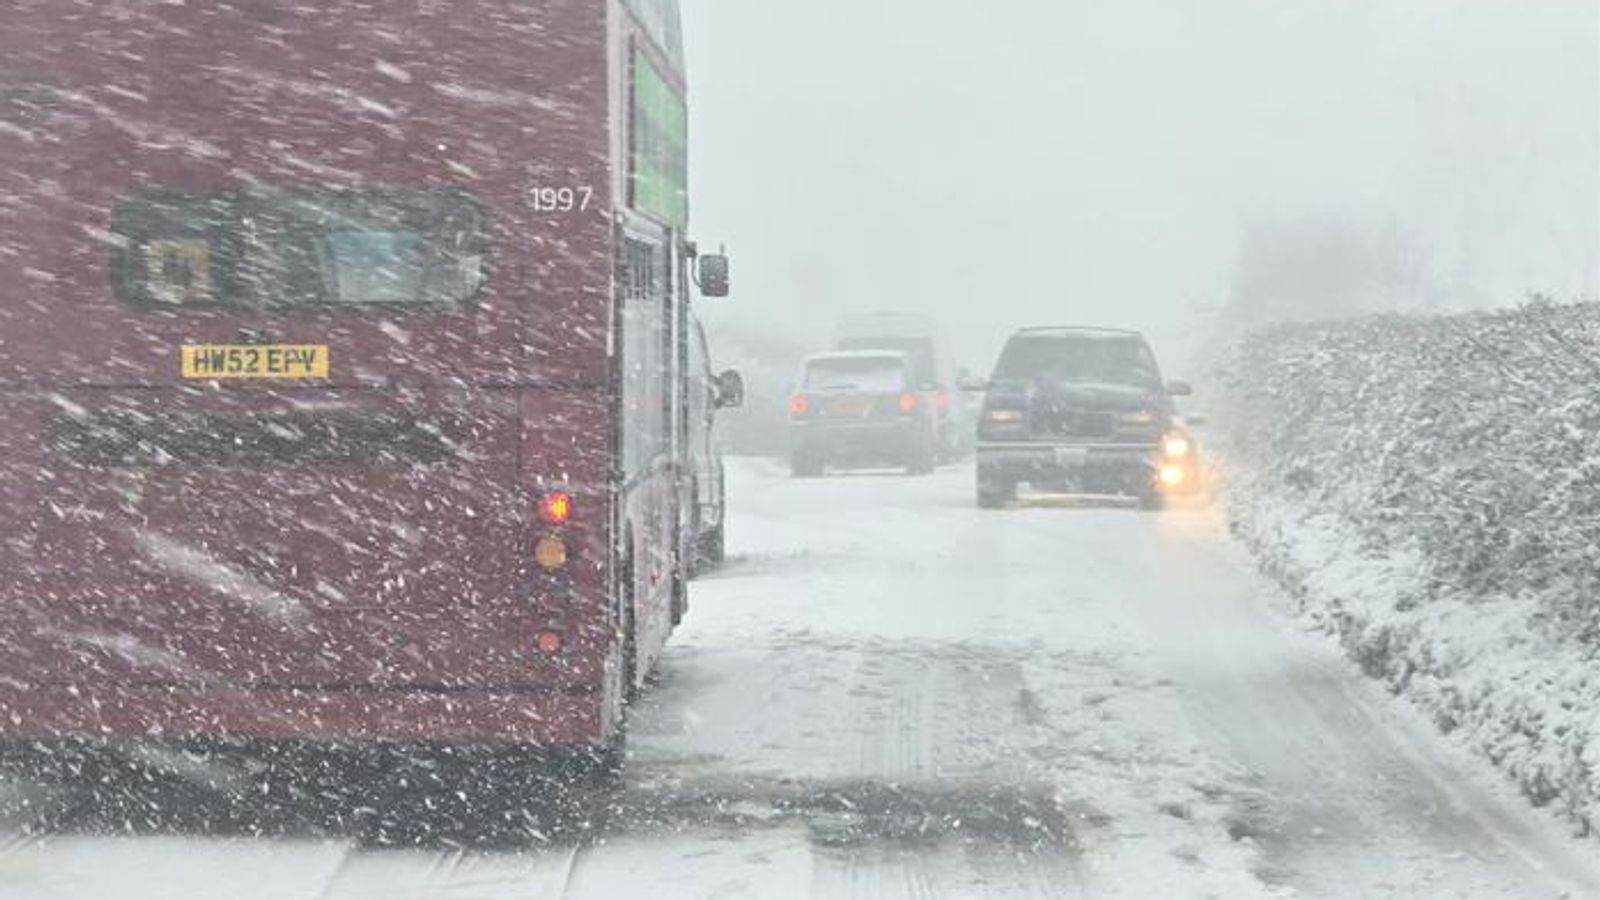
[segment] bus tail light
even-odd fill
[[[912,414],[918,407],[919,401],[916,395],[910,392],[907,392],[900,395],[898,402],[898,407],[901,414],[906,415]]]
[[[566,523],[571,517],[574,507],[574,501],[572,495],[564,491],[551,491],[542,496],[539,502],[539,517],[545,522],[552,525],[561,525]]]
[[[568,552],[565,542],[556,537],[546,536],[537,541],[534,548],[534,557],[537,564],[542,568],[549,570],[561,569],[568,563]]]

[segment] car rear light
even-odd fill
[[[572,495],[563,491],[552,491],[544,495],[539,501],[539,516],[544,522],[554,525],[563,525],[570,519],[574,509],[574,501]]]
[[[913,393],[907,392],[900,395],[898,402],[899,411],[903,414],[909,415],[915,411],[919,402],[917,396]]]
[[[797,394],[791,397],[789,404],[789,410],[791,417],[799,418],[805,415],[809,408],[809,402],[806,396]]]

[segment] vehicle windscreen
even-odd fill
[[[905,365],[901,359],[889,357],[856,358],[840,357],[813,361],[807,364],[804,386],[807,390],[822,391],[893,392],[903,390],[906,385]]]
[[[911,363],[913,376],[918,385],[931,385],[938,381],[937,368],[932,340],[924,338],[873,337],[869,338],[852,338],[839,341],[839,348],[845,350],[886,350],[904,352]]]
[[[169,310],[211,307],[278,308],[458,307],[474,302],[487,276],[487,223],[482,209],[469,195],[457,190],[368,190],[355,193],[253,190],[211,193],[148,191],[123,198],[113,210],[113,286],[124,302],[137,307]]]
[[[1007,345],[995,369],[994,380],[1070,383],[1098,383],[1143,387],[1160,385],[1160,375],[1153,356],[1147,346],[1137,339],[1076,336],[1029,336],[1014,339]]]

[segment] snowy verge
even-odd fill
[[[1227,460],[1229,523],[1269,573],[1288,588],[1304,613],[1336,637],[1363,669],[1418,705],[1440,726],[1505,770],[1536,805],[1554,807],[1588,833],[1600,816],[1600,391],[1600,306],[1535,304],[1513,311],[1437,317],[1389,317],[1277,327],[1248,337],[1219,366],[1218,441]]]

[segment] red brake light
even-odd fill
[[[906,392],[899,396],[898,405],[899,409],[902,414],[910,414],[915,411],[918,405],[918,398],[914,393]]]
[[[539,505],[539,515],[544,522],[554,525],[560,525],[566,523],[572,515],[574,504],[572,496],[568,493],[561,491],[554,491],[544,495],[541,499]]]
[[[791,397],[789,404],[789,411],[792,417],[799,417],[805,415],[809,407],[809,402],[805,396],[797,394]]]
[[[553,656],[560,652],[563,642],[561,634],[554,632],[542,632],[537,635],[536,641],[539,651],[546,656]]]

